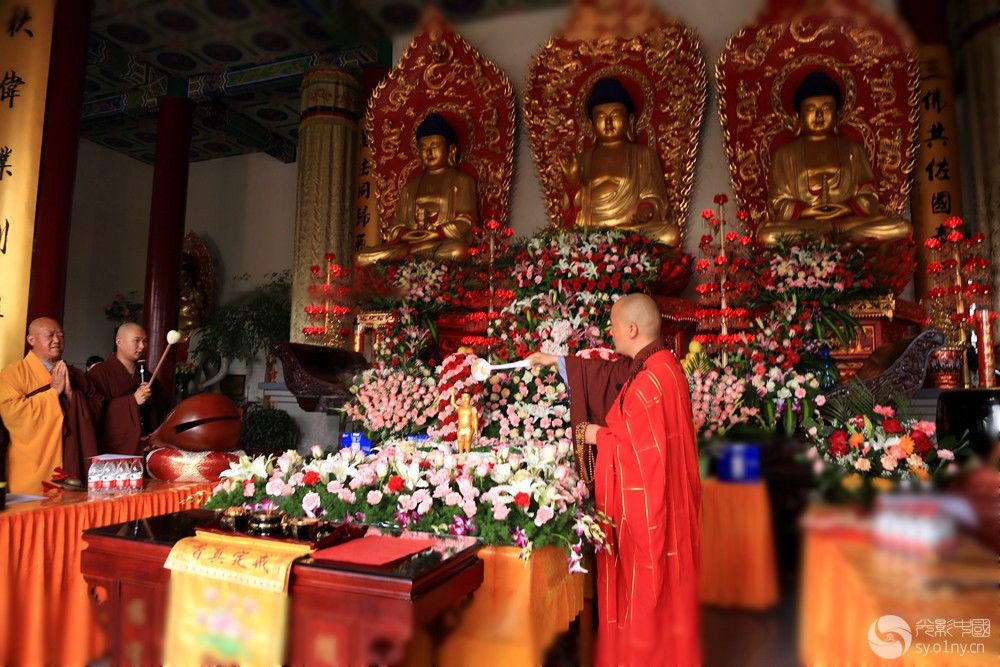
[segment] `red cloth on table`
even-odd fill
[[[385,535],[372,535],[353,540],[315,552],[310,556],[314,559],[378,566],[387,564],[413,555],[437,544],[437,540],[431,538],[423,539],[407,539]]]

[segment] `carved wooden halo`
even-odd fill
[[[886,214],[901,215],[906,208],[916,154],[919,68],[907,34],[899,24],[861,2],[831,2],[817,12],[773,15],[770,20],[760,20],[730,37],[716,66],[716,78],[721,122],[732,187],[738,201],[759,222],[767,217],[767,181],[775,149],[793,138],[794,118],[789,109],[792,92],[806,72],[819,69],[840,82],[844,96],[840,117],[840,131],[864,144],[876,176],[879,202]]]
[[[601,37],[585,40],[570,40],[561,32],[552,37],[534,57],[524,96],[524,118],[529,134],[534,162],[546,202],[546,208],[551,224],[560,225],[567,196],[557,158],[577,153],[593,142],[593,131],[584,106],[594,82],[603,76],[617,76],[626,85],[637,108],[637,141],[645,143],[658,155],[663,170],[670,213],[683,234],[693,185],[699,133],[706,97],[706,74],[698,37],[689,27],[653,8],[643,30],[629,35]]]
[[[458,146],[458,169],[476,178],[480,217],[495,216],[503,222],[509,218],[509,195],[512,177],[515,136],[515,104],[513,90],[506,75],[453,30],[438,11],[432,8],[425,15],[422,26],[390,73],[376,88],[368,104],[364,118],[373,157],[373,173],[377,188],[377,208],[382,227],[392,220],[402,187],[421,168],[415,135],[416,129],[428,114],[436,112],[444,116],[456,131]]]

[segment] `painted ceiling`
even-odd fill
[[[392,65],[391,34],[413,31],[426,3],[420,0],[95,0],[91,16],[81,136],[149,164],[154,160],[158,98],[166,94],[187,96],[196,102],[191,151],[192,162],[261,151],[287,163],[295,160],[299,115],[299,86],[303,72],[322,63],[355,70],[371,65]],[[453,21],[483,18],[501,13],[562,3],[555,0],[441,0],[438,4]]]

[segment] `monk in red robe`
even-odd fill
[[[107,359],[93,367],[87,374],[98,393],[94,411],[98,416],[98,442],[101,453],[140,455],[140,437],[156,427],[154,409],[153,390],[150,384],[143,381],[140,372],[140,360],[144,358],[148,340],[145,330],[137,323],[125,323],[120,326],[116,334],[115,351]]]
[[[621,298],[611,310],[611,326],[616,353],[627,358],[617,362],[563,358],[537,353],[528,358],[536,365],[558,364],[570,383],[571,415],[576,437],[597,448],[593,475],[596,506],[613,520],[610,534],[613,553],[598,555],[597,570],[598,627],[595,664],[602,665],[700,665],[699,607],[697,588],[700,553],[700,483],[688,385],[679,363],[660,338],[660,312],[652,298],[637,294]]]
[[[89,408],[90,385],[83,372],[69,365],[63,360],[64,334],[61,325],[52,318],[43,317],[33,320],[29,325],[26,339],[30,349],[24,358],[0,371],[0,419],[9,433],[6,472],[9,492],[38,494],[43,492],[43,483],[53,479],[58,468],[70,477],[80,480],[86,478],[85,466],[87,459],[97,454],[93,425]]]

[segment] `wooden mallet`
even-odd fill
[[[160,369],[168,353],[173,345],[180,341],[182,337],[180,332],[176,330],[171,330],[167,332],[166,337],[167,346],[164,350],[147,384],[152,385],[152,384]]]

